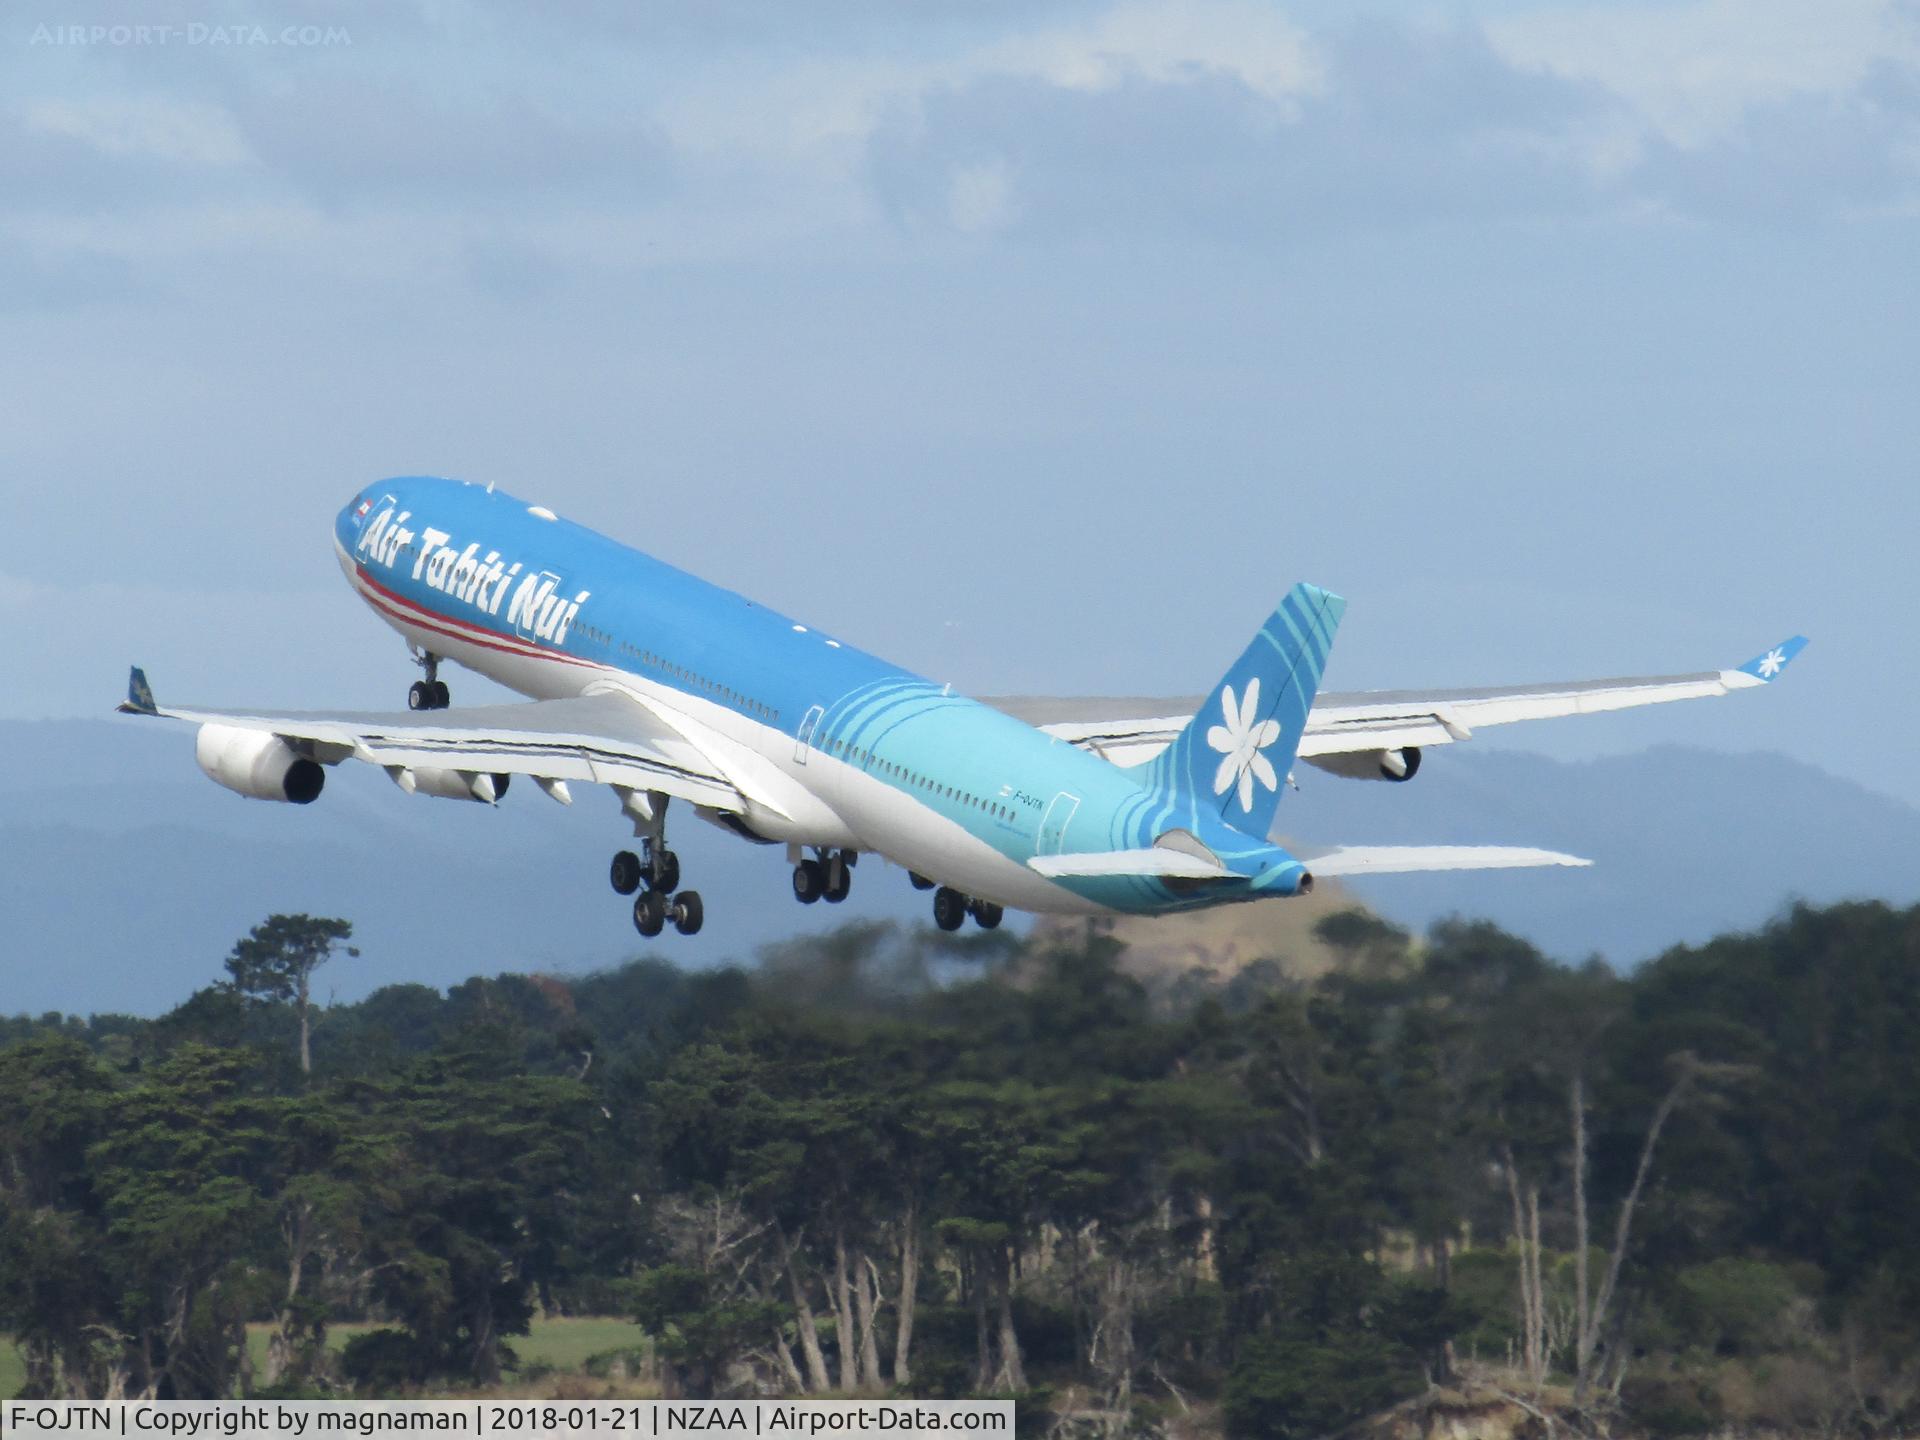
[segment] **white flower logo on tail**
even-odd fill
[[[1270,761],[1261,752],[1277,740],[1282,730],[1277,720],[1256,723],[1261,682],[1257,676],[1249,681],[1243,698],[1237,703],[1232,685],[1223,687],[1222,704],[1224,724],[1211,726],[1206,735],[1207,744],[1223,756],[1214,781],[1214,794],[1223,796],[1237,783],[1242,810],[1252,812],[1255,778],[1269,791],[1278,790],[1278,777]]]
[[[1757,667],[1760,677],[1764,679],[1771,679],[1781,671],[1786,663],[1786,658],[1783,648],[1776,647],[1761,659]]]

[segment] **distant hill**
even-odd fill
[[[1091,923],[1124,946],[1121,967],[1159,994],[1179,992],[1182,980],[1198,980],[1212,989],[1256,962],[1273,960],[1290,980],[1311,981],[1335,967],[1341,957],[1314,936],[1314,927],[1328,915],[1364,904],[1356,893],[1337,881],[1320,882],[1311,895],[1280,902],[1212,908],[1175,916],[1101,918]],[[1088,922],[1080,917],[1042,917],[1035,933],[1070,942],[1078,937]]]
[[[793,903],[781,850],[748,846],[681,813],[673,839],[707,904],[708,926],[699,937],[639,941],[604,873],[626,830],[609,795],[583,786],[572,809],[557,807],[530,786],[512,791],[499,809],[405,796],[364,766],[335,769],[322,800],[305,808],[245,801],[206,781],[193,762],[191,729],[145,720],[0,722],[0,1013],[111,1010],[157,1014],[216,977],[231,942],[270,911],[303,910],[352,918],[363,953],[322,972],[322,991],[353,999],[393,979],[441,985],[499,970],[583,972],[645,952],[702,967],[748,956],[761,943],[857,917],[923,918],[928,906],[899,870],[868,859],[845,907]],[[1307,769],[1281,814],[1294,832],[1320,842],[1534,843],[1592,856],[1594,870],[1386,878],[1351,887],[1382,914],[1416,927],[1450,911],[1489,916],[1566,958],[1596,951],[1627,965],[1675,943],[1761,922],[1794,894],[1820,901],[1866,893],[1905,903],[1920,896],[1920,811],[1783,757],[1663,749],[1579,765],[1464,746],[1432,755],[1416,780],[1403,786],[1346,782]],[[1169,966],[1254,957],[1269,929],[1297,950],[1306,915],[1258,908],[1227,917],[1125,924]]]
[[[1302,767],[1302,792],[1289,798],[1281,819],[1293,832],[1321,843],[1514,843],[1567,851],[1594,860],[1593,868],[1380,877],[1350,887],[1377,912],[1417,929],[1450,912],[1486,916],[1562,958],[1577,960],[1594,953],[1627,967],[1679,943],[1758,926],[1796,897],[1818,903],[1868,895],[1904,905],[1920,899],[1920,809],[1776,753],[1727,754],[1675,746],[1575,763],[1467,744],[1433,752],[1415,779],[1404,784],[1344,782]]]
[[[703,967],[749,957],[764,942],[863,916],[922,917],[928,903],[899,870],[871,858],[858,867],[849,903],[803,907],[793,900],[782,848],[751,846],[678,810],[671,835],[687,879],[707,900],[703,933],[642,941],[606,877],[608,860],[632,835],[609,791],[581,785],[571,808],[555,805],[531,785],[512,789],[498,808],[402,794],[372,767],[347,764],[330,771],[323,797],[306,808],[246,800],[206,780],[194,762],[192,727],[149,720],[117,719],[0,723],[0,1014],[61,1010],[159,1013],[216,978],[232,942],[271,911],[303,911],[349,917],[362,955],[333,961],[319,976],[320,993],[351,1000],[399,979],[441,986],[504,970],[579,973],[648,953]]]

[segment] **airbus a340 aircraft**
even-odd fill
[[[1469,691],[1318,695],[1319,679],[1346,602],[1322,588],[1296,584],[1207,696],[1183,701],[971,699],[492,487],[429,477],[377,483],[352,499],[335,521],[337,557],[356,593],[405,639],[423,670],[404,713],[262,713],[161,708],[137,668],[123,710],[198,722],[197,760],[211,778],[246,797],[305,804],[320,796],[327,767],[352,758],[381,766],[403,791],[495,804],[519,774],[565,805],[575,782],[610,786],[641,843],[614,856],[610,877],[642,935],[700,930],[704,909],[665,839],[670,800],[752,842],[785,846],[797,899],[843,901],[860,855],[877,854],[908,869],[942,928],[998,925],[1005,907],[1061,913],[1165,912],[1307,892],[1315,876],[1588,863],[1568,855],[1511,847],[1284,848],[1267,837],[1296,759],[1349,779],[1409,781],[1426,747],[1463,740],[1483,726],[1717,695],[1771,681],[1805,643],[1795,637],[1734,671]],[[453,709],[439,668],[450,659],[533,698],[526,703]]]

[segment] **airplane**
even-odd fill
[[[1316,877],[1589,864],[1576,856],[1519,846],[1283,846],[1269,836],[1296,762],[1351,779],[1409,782],[1429,747],[1463,741],[1484,726],[1726,694],[1772,682],[1807,642],[1796,636],[1732,671],[1475,690],[1319,694],[1320,679],[1346,601],[1321,587],[1296,584],[1208,694],[1179,701],[966,696],[494,487],[467,481],[407,476],[370,485],[342,508],[333,527],[336,556],[354,592],[403,638],[421,670],[404,711],[265,713],[160,706],[138,667],[121,711],[197,723],[196,758],[208,777],[245,797],[307,805],[322,793],[327,768],[353,758],[381,767],[403,792],[496,805],[519,775],[564,805],[581,782],[610,787],[638,843],[614,855],[609,878],[642,936],[700,931],[705,903],[682,879],[665,831],[670,802],[751,842],[784,847],[798,901],[845,901],[859,857],[874,854],[905,868],[943,930],[998,927],[1005,912],[1154,914],[1309,893]],[[450,660],[531,698],[520,703],[454,708],[440,668]]]

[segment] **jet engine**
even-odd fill
[[[1419,747],[1410,746],[1402,748],[1352,752],[1305,757],[1306,762],[1330,773],[1351,779],[1388,781],[1399,783],[1412,779],[1420,767],[1421,751]]]
[[[210,723],[201,726],[196,739],[196,759],[205,773],[220,785],[250,798],[301,804],[310,803],[321,794],[326,776],[322,765],[296,751],[280,737],[269,732]]]

